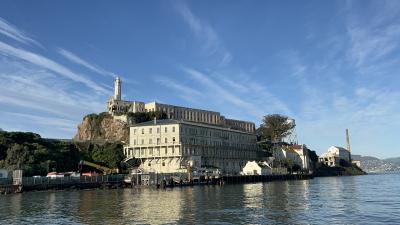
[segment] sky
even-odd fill
[[[0,128],[9,131],[31,131],[50,138],[72,138],[83,115],[106,111],[106,102],[113,93],[114,76],[121,76],[123,98],[127,100],[151,101],[218,111],[227,117],[252,121],[259,125],[264,115],[279,113],[295,119],[297,140],[321,154],[333,145],[345,147],[345,129],[349,128],[352,153],[383,158],[400,156],[397,140],[400,136],[400,1],[366,0],[352,1],[194,1],[38,1],[3,0],[0,4]]]

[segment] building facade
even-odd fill
[[[242,171],[242,175],[271,175],[272,173],[272,169],[266,162],[248,161]]]
[[[129,144],[124,149],[124,153],[128,159],[133,158],[139,159],[141,162],[139,169],[149,172],[167,173],[182,172],[187,172],[188,167],[197,168],[218,168],[224,173],[235,174],[239,174],[248,161],[257,160],[258,147],[256,143],[257,139],[255,134],[238,130],[202,123],[198,123],[182,120],[177,120],[167,119],[165,120],[156,120],[133,125],[130,128]]]
[[[108,112],[114,116],[114,118],[127,122],[127,113],[132,112],[149,112],[160,111],[167,114],[168,119],[183,120],[197,123],[201,123],[220,126],[227,128],[239,130],[247,132],[255,132],[255,124],[252,122],[230,119],[224,117],[218,112],[212,111],[178,106],[154,102],[145,103],[138,101],[126,101],[121,99],[121,80],[117,77],[114,84],[115,88],[114,96],[110,97],[107,104]]]
[[[350,163],[351,158],[350,153],[347,149],[340,147],[335,146],[331,146],[327,151],[326,153],[322,154],[319,158],[319,162],[320,162],[328,166],[334,167],[335,166],[339,166],[341,165],[341,161],[343,160],[349,163]]]
[[[279,165],[280,165],[288,159],[292,161],[293,163],[297,165],[303,170],[311,170],[311,161],[308,149],[307,148],[304,144],[298,145],[300,144],[293,144],[295,145],[290,145],[276,146],[273,150],[273,157],[275,161]]]
[[[308,149],[307,148],[304,144],[298,145],[300,144],[296,144],[291,146],[294,151],[295,151],[297,155],[296,160],[295,162],[304,170],[309,170],[312,168],[310,167],[311,161]]]

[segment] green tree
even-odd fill
[[[118,143],[106,143],[102,145],[95,145],[93,148],[92,154],[92,158],[95,163],[99,163],[106,166],[110,168],[120,168],[120,163],[125,157],[123,153],[123,148],[122,144]]]
[[[290,121],[289,117],[278,114],[272,114],[264,116],[263,121],[263,122],[257,130],[257,134],[262,138],[260,139],[266,139],[270,140],[274,142],[280,141],[285,137],[291,134],[291,133],[295,127],[295,123],[291,120]]]

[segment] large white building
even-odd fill
[[[156,111],[165,112],[169,119],[183,120],[192,122],[208,124],[215,125],[238,130],[249,132],[255,132],[255,124],[252,122],[230,119],[224,117],[218,112],[206,110],[177,106],[155,102],[146,103],[138,101],[128,101],[122,100],[121,95],[121,82],[120,78],[116,78],[115,83],[115,91],[114,96],[111,96],[108,101],[108,112],[112,114],[114,118],[122,120],[127,122],[127,113],[132,112],[152,112]]]
[[[141,162],[140,169],[149,172],[167,173],[180,172],[186,172],[189,167],[198,168],[217,168],[224,173],[239,174],[242,169],[248,161],[256,160],[259,149],[256,143],[257,139],[254,133],[242,131],[204,123],[197,123],[189,121],[168,119],[164,120],[156,120],[133,125],[130,128],[129,144],[124,149],[124,153],[128,159],[133,158],[140,159]]]
[[[319,158],[319,162],[320,162],[328,166],[334,167],[335,166],[340,166],[341,161],[343,160],[349,163],[350,163],[351,159],[350,151],[344,148],[335,146],[331,146],[327,151],[326,153],[322,154]]]

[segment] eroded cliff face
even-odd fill
[[[109,142],[122,141],[127,142],[129,135],[129,129],[126,123],[118,120],[114,120],[110,114],[105,112],[98,114],[90,114],[84,117],[82,122],[78,126],[78,130],[73,140],[82,141],[101,141],[99,142],[105,141]]]

